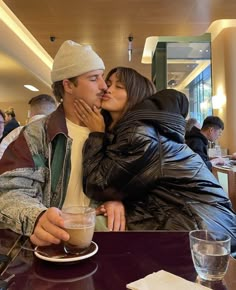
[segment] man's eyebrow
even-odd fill
[[[98,73],[93,73],[95,74],[91,74],[87,75],[87,78],[96,77],[96,78],[100,76],[103,77],[103,75],[101,75]]]

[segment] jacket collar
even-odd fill
[[[47,138],[50,143],[53,139],[54,139],[56,135],[60,134],[64,134],[67,138],[68,136],[68,130],[66,124],[65,114],[63,106],[63,103],[58,106],[58,107],[54,112],[49,115],[46,121],[47,133]]]

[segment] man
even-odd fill
[[[55,57],[51,74],[53,91],[58,101],[62,102],[55,112],[45,118],[33,122],[23,128],[18,138],[8,146],[0,162],[0,220],[8,227],[17,232],[29,235],[33,244],[41,246],[60,243],[69,239],[69,235],[63,230],[64,222],[61,216],[61,208],[68,205],[88,205],[90,201],[83,193],[82,184],[82,150],[83,144],[90,132],[76,117],[73,104],[75,100],[83,99],[91,108],[100,107],[102,97],[107,88],[103,75],[105,67],[101,58],[88,46],[78,44],[69,40],[63,43]],[[108,228],[112,230],[123,230],[125,225],[124,208],[120,202],[108,202],[102,207],[101,212],[105,209],[108,217]]]
[[[201,129],[198,129],[198,128],[194,126],[189,133],[185,136],[186,140],[186,144],[195,152],[199,154],[207,166],[209,170],[212,170],[212,166],[216,165],[217,164],[224,164],[224,159],[220,157],[210,159],[208,155],[208,142],[214,142],[221,136],[222,132],[224,129],[224,124],[222,120],[218,117],[216,116],[208,116],[204,121]]]
[[[33,97],[28,103],[30,106],[30,114],[28,123],[35,121],[50,114],[51,113],[56,110],[57,106],[55,99],[53,97],[46,94],[40,94],[40,95]],[[23,127],[24,126],[19,126],[10,132],[2,141],[0,145],[0,160],[8,145],[11,143],[18,137]]]

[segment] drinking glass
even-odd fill
[[[94,232],[96,217],[96,213],[95,209],[90,207],[76,206],[64,208],[62,210],[62,217],[64,220],[64,228],[68,233],[70,237],[68,241],[64,242],[64,249],[66,253],[75,254],[79,254],[83,252],[87,248],[90,246],[93,236]]]
[[[191,253],[195,269],[201,279],[205,280],[212,281],[222,280],[227,270],[230,252],[230,246],[231,238],[226,234],[219,232],[215,232],[204,230],[194,230],[189,233],[190,245]]]

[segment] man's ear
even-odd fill
[[[72,89],[73,83],[68,80],[69,79],[64,79],[63,82],[63,84],[65,92],[68,92],[66,93],[71,94],[72,93]]]
[[[212,127],[211,128],[210,126],[209,131],[211,134],[214,130],[214,128]]]
[[[210,139],[214,130],[214,128],[213,127],[209,127],[207,133],[208,131],[207,136],[208,134],[208,139]]]

